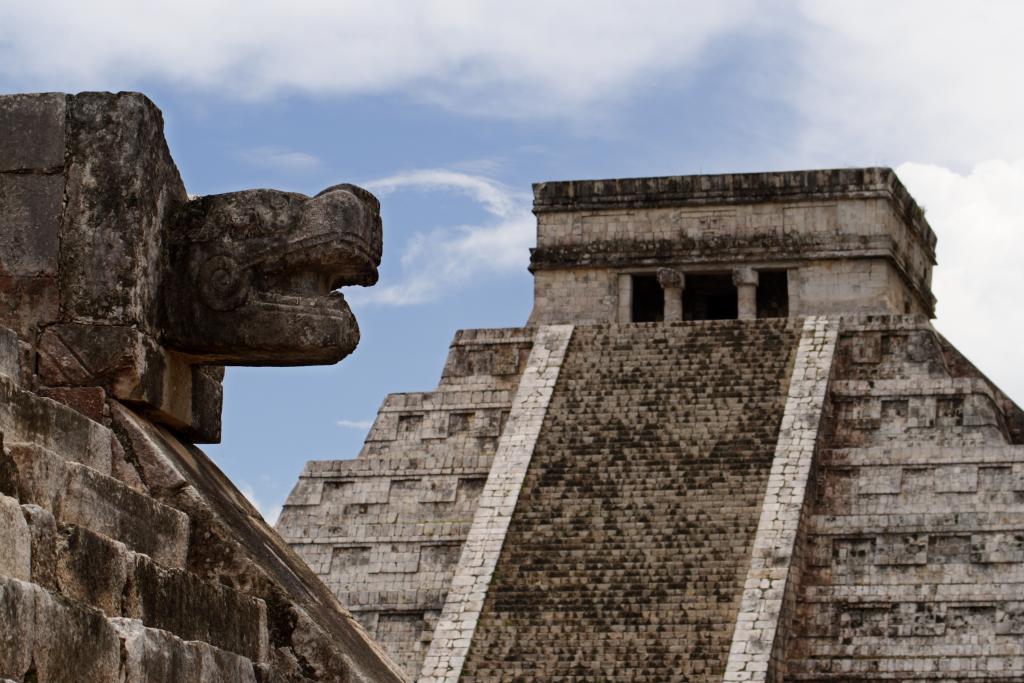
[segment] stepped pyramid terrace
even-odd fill
[[[539,183],[533,187],[538,239],[529,264],[536,284],[533,312],[524,327],[456,331],[436,390],[388,395],[356,459],[308,462],[285,506],[276,530],[407,674],[420,683],[506,681],[1000,681],[1024,681],[1024,413],[934,329],[931,281],[936,239],[922,212],[890,168]]]

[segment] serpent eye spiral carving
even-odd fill
[[[244,304],[248,298],[251,286],[249,272],[228,255],[214,255],[202,264],[199,274],[199,290],[203,303],[213,310],[228,311],[236,309]]]

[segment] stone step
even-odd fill
[[[863,519],[887,516],[894,519],[905,516],[915,517],[924,514],[922,510],[941,510],[948,513],[980,515],[986,513],[1014,514],[1020,510],[1020,493],[1007,487],[992,489],[979,486],[978,490],[942,492],[903,490],[872,492],[868,495],[853,493],[840,493],[833,490],[835,497],[829,501],[829,507],[810,518],[815,530],[820,533],[837,533],[839,529],[851,530],[859,528]],[[872,531],[878,527],[870,526],[863,529]]]
[[[823,609],[829,609],[837,603],[853,605],[883,604],[888,607],[890,603],[915,603],[926,602],[940,608],[961,603],[985,603],[990,604],[1018,601],[1024,589],[1024,583],[1019,574],[1019,563],[1008,563],[1001,565],[989,565],[985,569],[1002,571],[975,571],[973,576],[969,576],[971,567],[959,567],[965,571],[949,572],[949,565],[936,566],[914,565],[908,569],[921,568],[923,576],[920,581],[911,583],[912,575],[906,577],[907,583],[873,582],[868,585],[813,585],[813,574],[801,592],[801,599],[807,607],[818,606]],[[855,573],[852,578],[859,578]]]
[[[1021,479],[1024,483],[1024,446],[1001,444],[981,444],[976,446],[956,447],[941,446],[933,444],[917,444],[905,446],[879,446],[859,448],[835,448],[823,452],[820,462],[827,467],[906,466],[932,466],[943,465],[955,467],[965,466],[1008,464],[1014,466],[1014,480]]]
[[[442,475],[468,476],[475,473],[486,477],[494,456],[453,454],[449,452],[443,452],[440,456],[428,458],[426,454],[408,456],[369,458],[334,461],[308,461],[301,475],[302,479],[343,479],[351,477],[370,477],[385,476],[389,478]]]
[[[264,603],[218,583],[208,583],[182,569],[163,567],[147,556],[132,552],[122,543],[75,525],[58,525],[52,515],[40,508],[25,511],[32,531],[31,565],[32,581],[77,602],[100,609],[109,617],[128,617],[140,619],[147,626],[167,630],[186,640],[201,640],[257,661],[266,660],[266,607]]]
[[[10,377],[0,375],[0,430],[5,444],[20,442],[33,443],[57,453],[66,460],[81,463],[105,475],[111,473],[113,435],[110,430],[61,403],[34,394],[18,387]]]
[[[120,681],[121,643],[117,633],[100,610],[76,604],[33,584],[6,577],[0,577],[0,675],[20,682],[31,681],[38,683],[67,683],[73,681]]]
[[[253,662],[237,654],[225,651],[204,642],[184,640],[164,630],[146,627],[140,620],[116,618],[108,620],[123,644],[123,659],[119,683],[211,683],[215,682],[248,683],[259,683]]]
[[[34,444],[5,444],[5,451],[0,457],[0,491],[18,499],[22,503],[34,504],[52,512],[57,521],[82,527],[123,543],[131,550],[147,555],[160,564],[169,567],[184,568],[188,549],[189,519],[184,513],[164,505],[111,477],[80,463],[68,461],[52,452]]]
[[[957,683],[961,681],[989,681],[995,683],[1009,683],[1024,680],[1024,657],[1020,654],[993,654],[982,649],[958,655],[922,651],[917,638],[899,638],[905,647],[888,655],[877,654],[851,658],[848,654],[838,654],[834,658],[826,656],[789,661],[786,681],[845,683],[869,683],[877,681],[929,681],[933,683]],[[865,647],[870,651],[871,643]]]
[[[904,398],[914,396],[939,396],[979,394],[991,398],[995,395],[992,386],[982,378],[974,377],[940,378],[886,379],[858,380],[835,380],[830,385],[830,391],[835,396],[868,396]]]
[[[785,395],[785,370],[793,344],[792,336],[775,346],[749,325],[726,323],[721,326],[677,325],[576,328],[519,499],[531,502],[516,509],[462,675],[475,680],[614,680],[627,670],[631,680],[720,680],[749,559],[749,544],[755,531]],[[572,643],[557,636],[573,632]]]
[[[101,610],[77,603],[34,584],[0,576],[0,679],[38,683],[68,683],[72,681],[139,683],[173,683],[250,682],[284,680],[274,677],[266,665],[256,667],[250,659],[200,641],[189,641],[162,629],[147,627],[141,620],[116,617],[108,619]]]
[[[960,534],[978,532],[1014,531],[1024,528],[1024,510],[1017,504],[1004,510],[988,508],[976,511],[965,511],[940,508],[935,512],[910,511],[902,513],[885,511],[875,514],[861,514],[851,513],[843,506],[843,515],[817,514],[810,517],[809,537],[865,535],[893,535],[896,529],[901,534]]]
[[[25,581],[31,580],[32,563],[31,558],[32,534],[18,501],[0,493],[0,575]]]

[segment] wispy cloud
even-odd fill
[[[368,430],[372,427],[373,421],[371,420],[355,420],[341,419],[336,421],[336,425],[343,428],[363,431]]]
[[[290,172],[306,172],[318,169],[323,165],[320,159],[309,153],[293,150],[279,146],[263,146],[239,152],[239,157],[250,165]]]
[[[310,0],[297,8],[280,3],[247,3],[240,0],[183,0],[173,3],[98,0],[71,10],[59,0],[0,3],[0,76],[7,87],[35,89],[125,88],[159,80],[243,98],[303,92],[317,95],[399,93],[460,111],[502,117],[576,117],[594,115],[604,106],[627,101],[655,83],[681,89],[694,80],[690,77],[754,35],[777,46],[777,61],[746,86],[764,97],[777,97],[804,119],[799,125],[804,159],[827,163],[914,159],[969,165],[981,159],[1024,155],[1024,94],[1015,65],[1024,61],[1024,43],[1016,35],[1024,21],[1024,4],[1012,2],[960,3],[929,0],[866,0],[856,3],[791,0],[769,4],[746,0],[639,0],[629,3],[596,3],[579,0],[523,0],[513,3],[467,3],[450,0],[346,0]],[[306,165],[311,161],[298,151],[283,162]]]
[[[240,491],[251,504],[256,508],[267,523],[271,526],[275,525],[280,515],[282,509],[282,505],[264,505],[256,496],[254,489],[246,482],[242,482],[239,488]]]
[[[1019,39],[1020,26],[1024,25],[1024,2],[961,3],[930,0],[865,0],[855,3],[802,0],[798,4],[805,23],[793,34],[797,72],[780,74],[775,91],[802,113],[802,152],[813,163],[848,163],[857,165],[882,161],[895,164],[910,159],[952,165],[963,172],[984,159],[1017,158],[1024,154],[1024,90],[1019,85],[1019,70],[1013,66],[1024,62],[1024,42]]]
[[[347,295],[355,304],[414,305],[436,300],[446,291],[462,285],[485,273],[507,272],[525,268],[534,238],[534,218],[531,212],[531,196],[527,193],[515,192],[498,182],[484,177],[446,169],[423,169],[400,173],[368,182],[363,185],[381,196],[404,189],[415,188],[462,194],[479,203],[492,220],[482,225],[460,225],[413,235],[401,256],[401,274],[396,282],[380,284],[368,290],[356,290]]]
[[[1020,362],[1020,339],[1024,332],[1024,308],[1020,304],[1020,295],[1024,290],[1024,239],[1024,158],[1012,162],[993,160],[976,165],[971,171],[963,174],[935,165],[908,163],[896,169],[908,188],[927,211],[926,216],[938,235],[937,260],[933,286],[938,302],[937,327],[963,352],[1017,401],[1024,401],[1024,367]]]
[[[672,69],[682,79],[716,39],[753,23],[755,0],[636,0],[627,6],[569,0],[523,0],[513,3],[468,3],[449,0],[311,0],[296,6],[228,0],[182,0],[174,3],[98,0],[75,10],[59,0],[0,3],[0,71],[8,80],[59,89],[117,88],[157,79],[244,97],[261,97],[297,91],[321,94],[361,94],[398,91],[450,107],[504,116],[578,113],[596,101],[627,98],[644,76]]]

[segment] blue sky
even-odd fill
[[[223,443],[206,449],[271,519],[308,459],[354,457],[385,393],[431,389],[437,382],[450,339],[457,328],[522,325],[529,312],[532,282],[526,268],[534,231],[529,184],[541,180],[871,165],[892,165],[924,206],[940,240],[935,289],[939,302],[937,326],[1015,398],[1024,401],[1024,375],[1016,341],[1024,331],[1024,270],[1024,125],[1024,91],[1018,83],[1024,48],[1016,33],[1024,23],[1024,5],[1013,2],[752,2],[578,2],[332,1],[280,3],[221,0],[151,3],[99,0],[76,12],[60,2],[0,0],[0,91],[142,90],[164,111],[169,144],[191,194],[204,194],[264,186],[310,193],[342,181],[372,188],[382,200],[386,254],[376,288],[346,292],[360,321],[363,340],[356,353],[335,367],[228,369],[226,384]]]

